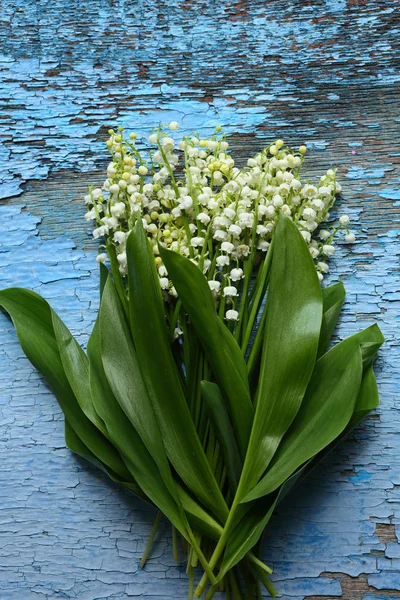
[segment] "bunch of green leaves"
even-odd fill
[[[151,539],[155,533],[161,512],[172,522],[175,555],[177,535],[181,534],[188,556],[189,598],[205,594],[209,600],[218,589],[225,589],[229,598],[260,598],[263,585],[272,596],[277,594],[269,578],[272,570],[259,559],[262,535],[276,505],[324,454],[379,403],[372,363],[384,339],[376,324],[327,349],[345,297],[341,283],[322,289],[307,245],[293,222],[282,214],[278,216],[273,242],[265,260],[256,268],[255,285],[244,284],[241,297],[243,321],[230,331],[216,311],[215,300],[200,269],[187,258],[160,247],[160,254],[179,296],[174,305],[167,306],[161,293],[153,255],[139,219],[127,242],[128,281],[101,265],[101,299],[99,312],[85,352],[44,299],[32,291],[13,287],[0,292],[0,304],[13,320],[24,353],[49,382],[65,415],[65,436],[68,447],[101,467],[110,477],[159,510]],[[195,568],[199,561],[204,573],[194,591]],[[176,340],[172,334],[178,322],[184,335]]]

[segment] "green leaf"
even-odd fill
[[[339,317],[345,296],[345,290],[343,284],[341,282],[322,289],[323,307],[323,312],[318,351],[318,359],[325,352],[336,326],[337,321]]]
[[[88,344],[88,352],[90,368],[90,386],[94,404],[97,411],[106,425],[110,439],[120,452],[132,475],[142,490],[142,495],[147,495],[156,506],[163,511],[173,524],[184,534],[185,527],[175,495],[176,491],[173,486],[168,464],[161,458],[160,462],[162,468],[167,470],[163,478],[155,461],[146,447],[138,433],[122,409],[111,388],[105,373],[102,362],[100,334],[100,318],[96,322]],[[107,302],[107,282],[101,304]],[[166,478],[168,482],[168,489],[164,482]],[[165,452],[162,447],[157,452]]]
[[[115,482],[123,486],[133,493],[147,502],[151,503],[148,497],[143,492],[132,477],[127,482],[119,476],[98,459],[87,447],[82,441],[65,418],[65,440],[68,447],[71,451],[81,456],[102,470]]]
[[[214,300],[206,279],[199,268],[188,259],[174,252],[167,250],[160,245],[160,254],[175,288],[201,344],[219,386],[226,400],[242,458],[245,456],[253,419],[253,407],[251,401],[248,382],[246,365],[239,346],[234,338],[217,314]]]
[[[132,332],[138,360],[144,383],[154,410],[168,457],[177,472],[196,497],[222,521],[226,518],[228,510],[197,434],[183,390],[178,370],[172,353],[159,281],[155,268],[154,257],[150,250],[141,221],[139,219],[134,231],[129,235],[126,248],[128,267],[129,295],[129,304]]]
[[[169,466],[160,432],[138,362],[132,339],[126,322],[124,312],[112,280],[109,276],[105,285],[99,314],[100,342],[102,361],[107,380],[114,395],[123,411],[128,418],[155,462],[165,483],[173,495],[174,489]]]
[[[274,251],[272,259],[269,289],[265,310],[267,311],[259,385],[256,398],[256,411],[247,454],[238,490],[239,498],[244,498],[258,481],[270,462],[282,438],[294,419],[299,409],[313,370],[318,346],[322,315],[322,294],[315,267],[307,246],[295,224],[281,212],[276,227],[274,237]]]
[[[124,479],[130,476],[120,455],[104,436],[87,417],[79,406],[64,370],[55,335],[52,316],[52,310],[46,301],[40,296],[34,292],[20,288],[10,288],[0,292],[0,304],[9,314],[13,322],[22,348],[27,357],[48,381],[66,418],[71,426],[82,441],[99,460]]]
[[[52,310],[51,315],[54,332],[63,368],[73,392],[82,410],[89,420],[107,437],[107,432],[104,423],[97,413],[93,404],[90,390],[89,377],[89,368],[88,359],[81,347],[61,320]]]
[[[369,364],[364,373],[362,380],[354,411],[350,421],[346,429],[346,433],[352,429],[370,412],[378,407],[379,403],[379,394],[372,364]]]
[[[303,464],[327,446],[342,433],[352,417],[361,382],[362,372],[362,361],[359,343],[353,338],[349,338],[338,344],[318,360],[301,406],[294,420],[282,440],[270,464],[266,474],[261,480],[242,501],[247,502],[266,495],[274,491]]]
[[[202,397],[207,410],[208,415],[215,433],[219,442],[227,472],[227,475],[230,483],[231,491],[235,493],[239,480],[242,466],[239,451],[228,412],[223,398],[217,384],[202,380],[201,385]]]

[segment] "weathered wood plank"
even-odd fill
[[[397,0],[346,0],[289,2],[246,0],[221,3],[105,0],[3,1],[0,18],[0,199],[0,285],[23,285],[42,292],[84,344],[97,308],[98,283],[94,243],[87,232],[81,199],[86,183],[101,181],[106,158],[102,144],[108,127],[123,123],[143,135],[157,121],[177,120],[187,128],[208,132],[218,123],[225,124],[234,153],[241,159],[278,135],[296,146],[305,141],[310,149],[308,172],[312,178],[331,166],[339,166],[344,191],[342,204],[355,221],[359,241],[352,247],[340,247],[331,277],[343,279],[348,291],[346,309],[338,334],[343,336],[377,319],[388,339],[378,366],[382,405],[279,510],[281,518],[273,520],[264,556],[274,565],[278,587],[286,600],[344,597],[353,600],[390,599],[400,594],[399,496],[400,474],[399,272],[400,170],[399,52],[400,12]],[[173,564],[168,531],[162,531],[152,559],[144,571],[137,566],[153,517],[146,508],[65,451],[61,416],[54,398],[23,356],[9,322],[0,318],[0,567],[0,599],[13,600],[61,596],[89,600],[143,596],[147,598],[185,598],[186,577],[182,566]]]

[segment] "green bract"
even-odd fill
[[[126,243],[127,274],[122,276],[117,268],[111,273],[101,264],[101,301],[99,313],[85,353],[46,301],[34,292],[14,287],[0,292],[0,304],[12,318],[24,353],[48,380],[65,415],[65,434],[67,445],[105,470],[111,478],[153,505],[170,520],[174,529],[174,549],[176,555],[176,531],[186,540],[188,552],[189,598],[193,598],[195,568],[199,561],[204,573],[195,593],[210,599],[222,583],[231,598],[260,598],[262,584],[272,597],[277,594],[269,578],[271,569],[258,558],[261,536],[277,504],[320,458],[379,402],[372,364],[383,338],[376,324],[327,349],[345,296],[341,283],[322,290],[308,246],[295,223],[282,212],[277,217],[271,247],[258,267],[251,265],[245,276],[255,275],[255,285],[243,284],[240,301],[242,321],[235,325],[225,323],[223,310],[218,314],[216,300],[200,268],[189,259],[160,245],[159,253],[178,298],[163,297],[152,249],[139,218]],[[236,570],[240,568],[246,591]],[[177,339],[174,333],[177,328],[183,333]],[[158,513],[151,540],[159,523]],[[146,548],[143,565],[151,547]]]

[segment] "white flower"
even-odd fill
[[[205,241],[205,238],[203,237],[193,237],[190,241],[190,243],[192,247],[196,247],[203,246]]]
[[[309,221],[313,221],[316,217],[316,215],[315,211],[311,208],[308,207],[304,209],[302,215],[305,219]]]
[[[96,219],[96,212],[94,208],[93,208],[85,214],[85,218],[87,222],[88,221]]]
[[[183,332],[181,328],[180,327],[176,327],[174,330],[173,337],[174,340],[176,340]]]
[[[128,234],[122,231],[117,231],[114,233],[113,240],[115,243],[124,244],[126,240],[127,235]]]
[[[304,196],[311,199],[312,198],[314,198],[317,194],[317,190],[315,187],[315,186],[309,184],[305,184],[302,190],[303,196]]]
[[[252,213],[243,212],[238,215],[239,222],[240,226],[245,227],[251,228],[253,226],[254,216]]]
[[[325,244],[324,246],[323,244],[323,253],[328,256],[330,256],[334,254],[335,250],[334,246],[333,246],[329,244]]]
[[[314,247],[310,247],[309,250],[311,255],[313,259],[317,258],[319,255],[319,251],[318,249]]]
[[[211,280],[207,282],[209,286],[211,291],[213,291],[217,293],[220,291],[221,284],[219,281]]]
[[[191,196],[187,195],[181,198],[181,203],[180,201],[179,207],[182,209],[188,210],[193,207],[193,200]]]
[[[243,270],[240,268],[233,268],[230,273],[230,277],[232,281],[238,281],[244,277]]]
[[[97,263],[104,263],[107,259],[108,258],[106,253],[101,253],[97,255],[96,260]]]
[[[225,315],[225,319],[229,321],[229,320],[234,321],[238,321],[239,315],[238,311],[234,310],[230,309],[232,310],[228,310]]]
[[[354,233],[351,232],[345,235],[345,241],[351,243],[353,243],[354,242],[356,238]]]
[[[317,273],[319,281],[322,282],[324,278],[324,277],[321,272],[318,271]]]
[[[321,230],[319,233],[319,235],[320,239],[324,241],[328,239],[331,235],[331,233],[329,231],[325,230]]]
[[[207,225],[210,221],[210,218],[208,214],[204,212],[202,212],[198,214],[197,218],[203,225]]]
[[[279,194],[275,194],[273,198],[273,205],[276,207],[281,207],[283,204],[284,203],[282,198]]]
[[[173,139],[168,137],[163,137],[161,141],[162,145],[164,149],[170,151],[174,149],[175,143]]]
[[[317,266],[321,272],[326,273],[329,271],[329,266],[324,262],[319,262],[318,261]]]
[[[126,208],[125,204],[122,202],[117,202],[113,207],[112,205],[110,211],[113,216],[118,218],[125,214]]]
[[[121,252],[121,253],[117,255],[117,259],[121,266],[126,266],[127,263],[126,252]]]
[[[114,194],[118,193],[120,190],[120,188],[118,184],[112,184],[110,187],[109,191]]]
[[[230,260],[228,256],[222,255],[221,255],[217,257],[216,261],[217,265],[223,267],[223,266],[227,266],[230,264]]]
[[[222,242],[221,247],[221,249],[222,251],[228,253],[226,254],[230,254],[232,253],[234,249],[234,245],[232,243],[228,242]]]
[[[163,290],[167,290],[169,285],[169,281],[168,278],[164,277],[163,277],[161,278],[160,279],[160,285]]]
[[[233,225],[230,225],[228,230],[233,236],[234,237],[238,239],[240,235],[242,232],[242,228],[239,226],[235,224],[231,224]]]
[[[179,125],[178,122],[174,121],[171,121],[169,124],[169,126],[170,130],[175,131],[179,129]]]
[[[226,240],[227,236],[227,234],[225,231],[218,229],[218,231],[217,229],[213,235],[213,238],[218,241],[222,241]]]
[[[234,297],[238,295],[238,291],[237,291],[236,287],[232,286],[227,286],[223,288],[223,295],[226,297]]]
[[[223,215],[227,217],[231,220],[235,217],[236,213],[235,210],[232,209],[228,207],[223,210]]]
[[[260,239],[258,243],[257,248],[258,249],[264,252],[267,251],[270,245],[270,243],[264,240]]]
[[[307,243],[309,243],[311,239],[311,235],[309,231],[303,230],[300,231],[300,232],[302,236]]]
[[[347,226],[349,224],[350,220],[349,216],[347,215],[342,215],[339,219],[340,224],[344,226]]]
[[[148,140],[151,144],[155,145],[157,144],[158,136],[155,134],[153,134],[149,136]]]

